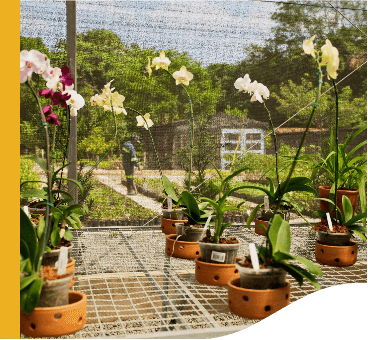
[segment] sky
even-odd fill
[[[260,1],[132,1],[83,1],[77,0],[77,33],[85,32],[94,29],[105,29],[110,30],[118,35],[124,44],[129,45],[135,43],[142,47],[148,48],[153,47],[157,50],[173,49],[182,52],[188,52],[193,59],[201,62],[205,66],[214,63],[225,63],[233,64],[245,58],[244,47],[254,44],[264,45],[265,39],[271,38],[271,30],[273,23],[270,17],[277,7],[276,3]],[[52,49],[58,40],[66,38],[66,10],[65,1],[20,1],[20,35],[28,37],[41,37],[47,48]]]

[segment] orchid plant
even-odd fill
[[[153,58],[152,65],[149,57],[148,59],[148,63],[146,67],[146,72],[151,76],[152,72],[152,68],[154,65],[156,70],[161,68],[169,74],[175,81],[176,85],[181,85],[187,95],[190,107],[190,129],[191,133],[190,138],[190,164],[188,178],[188,191],[190,191],[191,183],[191,178],[193,159],[193,146],[194,130],[194,126],[193,107],[191,98],[185,86],[188,86],[190,81],[193,79],[193,74],[187,70],[185,66],[181,66],[180,71],[175,71],[172,75],[168,68],[171,62],[170,59],[165,56],[165,52],[161,50],[159,57]]]
[[[41,96],[51,100],[52,104],[66,108],[69,121],[71,116],[77,116],[78,110],[82,108],[85,103],[83,97],[74,90],[74,81],[67,66],[61,68],[53,68],[48,57],[37,50],[22,50],[20,54],[20,83],[24,83],[29,87],[37,102],[45,139],[46,161],[36,157],[29,157],[40,165],[45,172],[47,178],[46,187],[38,192],[34,191],[28,194],[33,197],[40,197],[46,205],[46,221],[41,220],[40,228],[37,232],[40,239],[37,243],[36,233],[27,215],[21,209],[21,265],[20,269],[21,273],[20,289],[21,295],[21,310],[28,314],[36,307],[40,296],[43,278],[39,276],[43,256],[51,237],[53,246],[63,237],[68,238],[73,237],[67,228],[66,224],[78,229],[81,227],[79,218],[83,213],[83,207],[79,204],[67,206],[61,204],[72,201],[73,197],[67,192],[60,189],[62,180],[72,182],[83,191],[79,182],[68,178],[57,177],[58,173],[64,169],[68,164],[55,171],[51,163],[49,133],[47,128],[51,125],[60,125],[57,115],[53,111],[53,105],[42,106],[40,100]],[[32,78],[34,74],[42,77],[46,82],[46,88],[40,90],[37,94],[34,88]],[[65,197],[58,201],[53,200],[55,194],[61,194]],[[59,180],[59,188],[54,190],[54,184]],[[54,139],[56,130],[54,127]]]

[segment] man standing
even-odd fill
[[[134,166],[138,167],[138,171],[142,170],[141,169],[136,155],[135,146],[140,143],[138,136],[134,135],[128,141],[123,144],[122,152],[123,158],[123,167],[125,171],[125,174],[127,182],[127,195],[135,195],[136,193],[134,189]]]

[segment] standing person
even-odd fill
[[[138,136],[133,135],[130,139],[123,144],[122,152],[123,160],[123,167],[125,171],[125,174],[127,182],[127,195],[135,195],[136,193],[134,189],[134,167],[138,167],[138,171],[142,170],[141,169],[136,155],[135,146],[140,143]]]

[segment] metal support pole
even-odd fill
[[[67,27],[67,64],[69,68],[71,75],[74,80],[74,90],[77,91],[77,81],[76,58],[76,1],[66,1]],[[68,147],[68,162],[74,162],[68,166],[68,178],[72,179],[77,180],[77,117],[71,117],[70,127],[70,131]],[[68,181],[68,190],[71,194],[74,200],[68,204],[78,204],[78,192],[77,188],[74,183]]]

